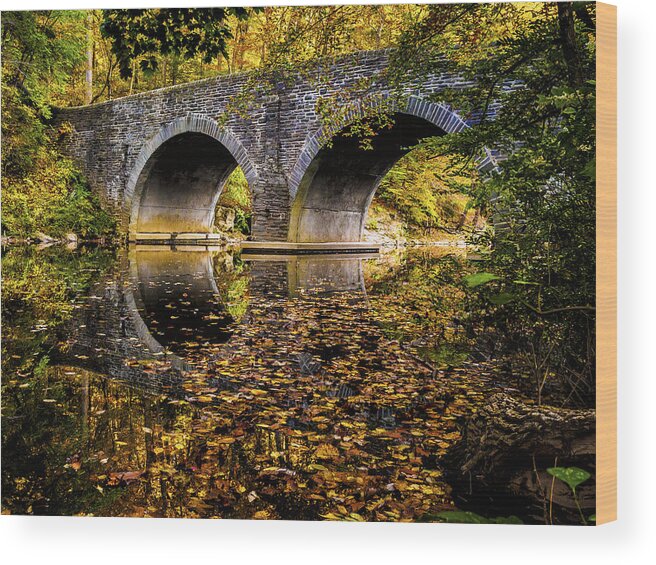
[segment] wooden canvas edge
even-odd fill
[[[617,6],[596,2],[596,357],[596,525],[616,520],[617,514],[617,174]]]

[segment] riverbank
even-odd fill
[[[379,244],[383,247],[397,247],[438,246],[465,247],[473,229],[481,229],[475,226],[457,230],[441,229],[435,228],[422,233],[418,226],[411,226],[394,210],[379,203],[375,203],[370,206],[362,238],[366,242]]]

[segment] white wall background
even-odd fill
[[[598,563],[653,563],[656,558],[656,500],[654,483],[656,440],[656,337],[655,333],[656,243],[654,233],[656,221],[656,145],[654,141],[656,130],[656,3],[652,0],[613,0],[619,8],[619,407],[620,418],[619,442],[619,522],[596,528],[435,525],[425,524],[357,524],[282,522],[161,520],[88,518],[0,517],[0,556],[7,563],[122,565],[132,563],[194,565],[201,563],[324,563],[339,564],[424,563],[560,565]],[[271,1],[109,0],[56,1],[3,0],[2,9],[98,8],[277,4]],[[337,2],[283,1],[277,3],[302,5]]]

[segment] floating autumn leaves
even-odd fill
[[[326,295],[303,293],[293,298],[252,297],[246,321],[231,328],[232,337],[228,343],[187,349],[185,359],[189,369],[181,375],[178,390],[157,398],[156,412],[170,414],[163,423],[148,422],[148,430],[138,441],[145,443],[145,467],[134,471],[135,481],[123,481],[118,470],[96,476],[100,485],[126,487],[145,515],[249,518],[330,519],[361,521],[414,520],[452,507],[448,485],[443,481],[440,459],[461,436],[456,423],[477,403],[483,402],[490,381],[481,374],[472,382],[470,369],[438,372],[408,353],[397,341],[388,339],[372,318],[361,293],[337,293]],[[163,359],[147,363],[126,360],[127,365],[140,366],[155,380],[171,372],[170,364]],[[125,465],[119,456],[114,464]]]
[[[454,508],[442,468],[444,454],[460,439],[459,423],[480,405],[495,386],[492,375],[480,366],[428,365],[412,353],[416,343],[449,339],[456,331],[450,322],[458,296],[455,287],[442,286],[434,297],[419,284],[421,272],[437,278],[446,269],[429,263],[376,277],[374,293],[297,291],[293,298],[278,292],[248,290],[235,282],[225,294],[236,306],[227,306],[194,275],[154,277],[144,285],[141,314],[153,337],[172,349],[149,354],[130,326],[130,314],[113,289],[135,287],[116,274],[104,283],[110,300],[95,300],[104,290],[96,287],[86,306],[84,322],[69,336],[63,353],[71,357],[71,364],[92,365],[105,376],[73,367],[40,372],[34,386],[20,390],[39,399],[38,423],[46,422],[51,443],[65,453],[57,461],[52,484],[86,485],[90,492],[80,497],[73,513],[104,515],[372,521],[413,521]],[[54,485],[52,491],[69,492]]]

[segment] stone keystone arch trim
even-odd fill
[[[378,105],[387,99],[376,98],[371,100],[360,101],[346,116],[344,123],[328,128],[322,126],[312,134],[307,137],[304,146],[295,163],[289,176],[289,187],[291,200],[293,203],[301,182],[309,166],[318,153],[330,139],[356,119],[364,114],[363,107]],[[391,106],[392,111],[407,114],[424,119],[441,129],[446,133],[457,133],[471,126],[454,111],[444,104],[430,101],[414,96],[410,96],[403,110],[396,110],[395,104]],[[478,160],[477,167],[479,171],[485,173],[496,169],[498,165],[491,151],[486,148],[486,155]]]
[[[145,182],[150,171],[148,164],[151,157],[165,142],[178,135],[186,133],[202,133],[220,142],[234,158],[237,163],[241,168],[252,190],[258,179],[257,172],[244,147],[234,134],[214,120],[202,114],[190,114],[175,120],[163,127],[150,139],[144,144],[136,159],[126,184],[125,195],[124,213],[130,239],[135,235],[140,204]],[[221,195],[217,194],[216,200]]]

